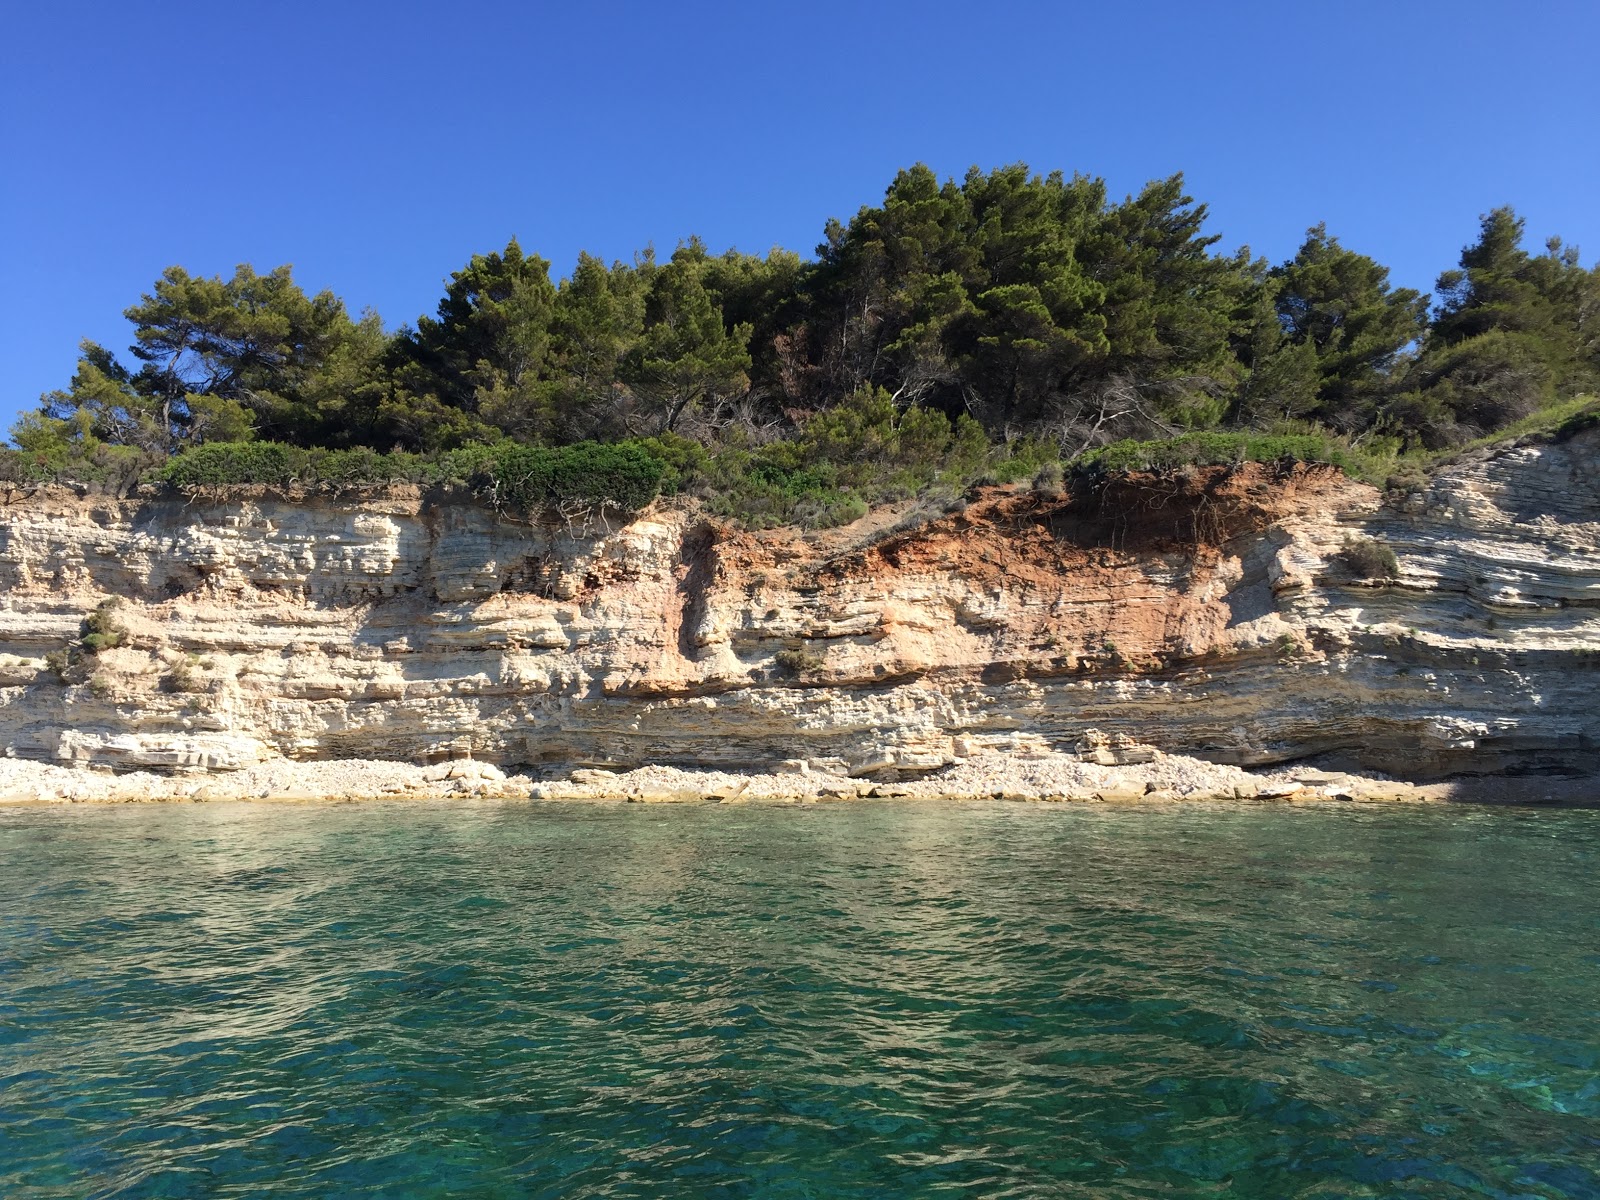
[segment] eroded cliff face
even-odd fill
[[[823,535],[733,533],[672,506],[594,535],[505,521],[472,503],[431,503],[409,492],[343,497],[97,500],[58,490],[9,498],[0,530],[0,743],[9,755],[130,768],[231,769],[272,757],[438,759],[468,755],[508,766],[683,764],[758,767],[794,758],[856,773],[935,768],[986,746],[1070,748],[1091,728],[1229,762],[1265,764],[1339,750],[1365,765],[1417,778],[1455,772],[1595,769],[1600,736],[1600,433],[1484,453],[1437,474],[1426,491],[1392,503],[1329,468],[1259,466],[1120,480],[1072,498],[993,490],[961,510],[906,530],[861,525]],[[1359,581],[1338,557],[1351,536],[1379,538],[1399,556],[1397,581]],[[86,615],[108,598],[126,641],[98,655],[74,653]]]

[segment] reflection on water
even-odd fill
[[[947,804],[658,808],[440,804],[32,809],[0,813],[0,1196],[249,1197],[1600,1196],[1600,811],[1179,806],[1162,810]]]

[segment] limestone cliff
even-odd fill
[[[1600,432],[1476,454],[1436,474],[1423,492],[1390,500],[1328,468],[1258,466],[1114,479],[1063,498],[996,489],[932,520],[884,529],[881,516],[827,535],[734,532],[666,503],[619,530],[586,532],[502,520],[478,505],[397,491],[348,495],[94,498],[57,488],[0,499],[0,743],[11,756],[124,767],[232,769],[272,757],[438,759],[468,755],[509,766],[684,764],[755,767],[798,758],[857,773],[934,768],[986,746],[1071,748],[1091,728],[1229,762],[1263,764],[1331,752],[1415,778],[1454,772],[1594,770],[1600,745]],[[1375,538],[1397,554],[1397,579],[1357,579],[1340,555],[1350,537]],[[80,649],[84,618],[109,599],[101,619],[122,643],[93,655]]]

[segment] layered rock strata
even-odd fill
[[[1600,432],[1477,453],[1436,474],[1422,491],[1389,499],[1327,467],[1254,465],[1112,479],[1061,497],[993,488],[948,513],[883,515],[825,534],[737,532],[700,517],[690,505],[662,504],[622,528],[581,530],[502,519],[473,502],[396,490],[363,494],[91,497],[55,488],[0,497],[0,745],[12,757],[131,770],[230,770],[276,759],[474,760],[556,776],[581,767],[777,768],[859,776],[928,772],[986,753],[1094,755],[1129,741],[1233,764],[1264,765],[1328,754],[1413,779],[1460,773],[1591,771],[1600,745]],[[1351,539],[1373,539],[1396,555],[1395,578],[1364,579],[1345,562]]]

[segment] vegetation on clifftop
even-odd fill
[[[1593,418],[1578,397],[1600,385],[1600,274],[1557,238],[1530,254],[1521,220],[1508,207],[1492,211],[1431,298],[1389,284],[1387,269],[1315,226],[1292,259],[1274,266],[1242,250],[1222,254],[1178,175],[1114,202],[1098,178],[1034,175],[1021,165],[941,181],[922,165],[898,174],[880,204],[826,225],[814,260],[785,251],[714,254],[692,238],[660,262],[650,249],[609,265],[585,254],[562,280],[514,241],[453,273],[434,314],[390,333],[375,313],[353,317],[331,291],[307,296],[286,268],[207,279],[172,266],[126,314],[134,328],[129,360],[87,343],[70,382],[17,421],[0,478],[126,484],[150,478],[188,489],[242,483],[457,483],[510,507],[638,507],[659,491],[696,493],[713,511],[751,524],[838,524],[885,500],[1032,475],[1052,461],[1098,471],[1286,457],[1328,461],[1372,480],[1495,434]]]

